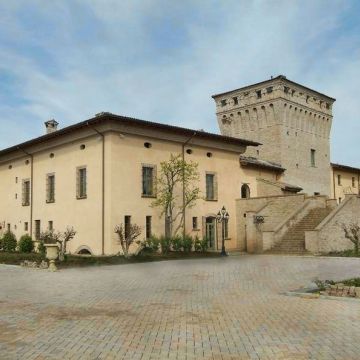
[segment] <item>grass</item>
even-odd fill
[[[88,256],[66,255],[66,259],[62,262],[57,262],[57,267],[62,268],[88,266],[115,265],[148,262],[170,260],[188,259],[199,258],[219,257],[221,254],[214,252],[207,252],[203,253],[197,252],[186,253],[182,252],[171,252],[167,254],[150,254],[152,253],[141,254],[127,258],[120,256]],[[40,262],[45,259],[41,254],[37,253],[1,252],[0,252],[0,264],[5,264],[20,265],[21,262],[25,260]]]

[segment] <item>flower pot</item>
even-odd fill
[[[46,248],[46,257],[49,261],[49,270],[52,271],[56,271],[57,269],[56,264],[55,266],[55,261],[58,257],[59,253],[59,249],[57,244],[44,244],[44,245]]]

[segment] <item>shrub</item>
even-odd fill
[[[195,252],[201,252],[202,250],[201,241],[198,236],[197,234],[194,239],[194,248]]]
[[[41,256],[45,257],[46,253],[46,248],[43,241],[41,241],[38,243],[37,250],[41,255]]]
[[[19,251],[24,253],[28,253],[32,252],[34,248],[34,244],[32,238],[27,233],[20,238],[18,245],[19,249]]]
[[[205,237],[201,240],[200,241],[200,251],[202,252],[206,252],[208,249],[208,241],[207,237]]]
[[[17,242],[16,237],[11,231],[7,231],[4,235],[2,241],[2,246],[3,250],[7,252],[11,252],[16,250]]]
[[[160,238],[160,242],[161,252],[164,254],[168,254],[171,249],[172,242],[171,240],[173,239],[163,236],[161,236]]]
[[[191,236],[187,235],[182,239],[182,243],[183,251],[186,252],[191,252],[193,247],[194,241]]]
[[[174,236],[171,240],[172,249],[175,251],[181,251],[183,247],[183,240],[180,236],[176,235],[178,236]]]
[[[141,253],[157,253],[160,248],[160,239],[155,236],[151,236],[150,238],[145,240],[146,241],[138,242],[138,243],[142,248],[140,252]]]

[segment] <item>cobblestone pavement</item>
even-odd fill
[[[187,260],[62,270],[57,273],[0,265],[0,359],[198,359],[360,359],[360,302],[343,300],[307,299],[282,295],[283,291],[297,289],[317,277],[321,279],[333,278],[338,280],[353,276],[360,276],[360,259],[338,258],[324,258],[266,255],[252,256],[246,255],[224,258]]]

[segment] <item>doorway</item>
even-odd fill
[[[213,217],[207,217],[205,222],[206,226],[206,237],[208,241],[208,245],[209,249],[215,249],[216,237],[216,219]]]

